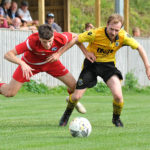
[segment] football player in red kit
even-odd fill
[[[67,32],[62,33],[53,32],[52,28],[48,24],[44,24],[44,25],[39,26],[38,33],[34,33],[27,38],[27,40],[15,46],[15,48],[9,51],[5,54],[5,59],[13,63],[18,64],[18,66],[16,70],[13,75],[13,77],[10,82],[11,83],[6,84],[4,83],[0,83],[0,94],[5,95],[3,96],[10,97],[15,96],[23,84],[24,82],[28,82],[30,81],[30,77],[40,72],[45,72],[58,79],[64,83],[68,88],[68,93],[70,94],[74,91],[76,84],[76,82],[74,78],[70,72],[66,69],[64,65],[60,62],[59,57],[68,49],[67,44],[68,43],[72,42],[77,37],[75,34]],[[77,103],[76,108],[80,113],[85,113],[86,111],[84,107],[81,103]],[[23,54],[22,58],[21,59],[16,56],[21,54]],[[86,57],[88,57],[88,53],[86,56],[86,52],[82,52],[84,53]],[[89,60],[92,56],[89,55]]]

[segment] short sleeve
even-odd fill
[[[93,42],[95,38],[95,34],[97,32],[94,30],[91,30],[87,31],[78,35],[78,41],[81,42]]]
[[[139,45],[139,43],[131,36],[127,33],[125,33],[124,38],[123,45],[125,45],[129,46],[133,49],[137,49]]]
[[[65,44],[71,41],[72,39],[72,34],[68,32],[65,32],[61,34],[63,35],[65,39],[65,43],[63,44]]]
[[[24,52],[29,50],[27,46],[27,41],[21,43],[17,45],[15,46],[17,47],[15,47],[18,55],[24,53]]]

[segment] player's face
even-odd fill
[[[53,37],[48,40],[40,38],[41,43],[44,48],[46,49],[50,49],[53,43],[54,37]]]
[[[107,33],[109,37],[111,40],[112,41],[114,41],[116,36],[117,36],[122,26],[121,22],[119,22],[115,24],[110,22],[111,23],[107,24]]]

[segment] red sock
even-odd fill
[[[5,83],[0,83],[0,88],[3,84],[7,84]]]
[[[71,92],[68,88],[67,91],[69,94],[69,95],[73,93],[74,92]]]

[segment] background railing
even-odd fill
[[[9,50],[15,47],[15,45],[19,44],[19,43],[24,41],[31,33],[30,31],[21,31],[15,30],[17,31],[13,31],[6,29],[0,29],[0,79],[4,82],[9,82],[15,69],[18,66],[9,62],[4,59],[4,54]],[[133,50],[129,47],[123,47],[117,52],[116,59],[116,65],[123,75],[125,78],[125,74],[132,71],[137,78],[138,78],[139,84],[145,86],[150,85],[150,81],[148,80],[145,72],[145,68],[141,59],[137,51]],[[80,73],[84,57],[80,49],[75,45],[69,50],[64,54],[62,55],[60,59],[62,63],[66,66],[76,79],[78,79],[79,73]],[[35,79],[45,84],[52,87],[55,86],[62,85],[63,83],[56,79],[50,76],[45,73],[40,73],[36,75],[31,79]],[[148,56],[150,62],[150,39],[142,38],[137,38],[137,40],[145,49]],[[99,80],[101,80],[100,77]]]

